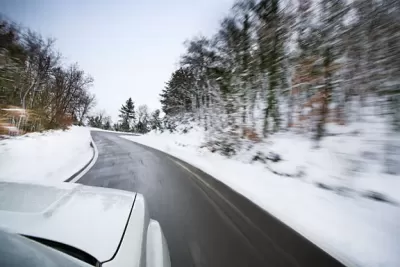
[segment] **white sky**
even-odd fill
[[[0,0],[0,11],[13,20],[38,32],[47,37],[53,37],[57,40],[55,47],[64,55],[64,62],[69,63],[78,62],[81,68],[95,78],[94,86],[91,91],[95,93],[97,98],[97,109],[103,109],[116,120],[120,106],[125,102],[127,98],[132,97],[136,105],[146,104],[152,109],[159,108],[159,94],[175,68],[184,49],[183,42],[187,39],[200,33],[209,36],[216,32],[220,21],[229,10],[234,1],[229,0],[89,0],[6,0]]]

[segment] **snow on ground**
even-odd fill
[[[91,138],[89,128],[73,126],[68,130],[47,131],[42,133],[31,133],[16,137],[0,140],[0,179],[15,180],[42,181],[64,181],[87,164],[93,156],[93,151],[90,145]]]
[[[195,126],[188,134],[182,134],[165,132],[161,134],[152,132],[142,136],[122,136],[126,139],[164,151],[201,169],[229,186],[283,221],[334,256],[350,266],[380,266],[391,267],[400,266],[400,206],[364,198],[359,194],[343,195],[316,187],[314,182],[319,182],[349,188],[357,191],[371,190],[384,193],[400,204],[400,177],[383,173],[380,161],[382,157],[382,137],[377,130],[370,129],[357,135],[348,134],[325,137],[320,149],[311,149],[314,145],[308,138],[292,133],[284,133],[271,136],[266,142],[258,144],[230,159],[200,147],[206,140],[203,130]],[[267,152],[272,151],[280,154],[284,160],[278,163],[269,163],[272,169],[290,173],[302,170],[306,175],[302,178],[289,178],[275,175],[261,163],[250,161],[257,151]],[[337,129],[342,133],[353,129],[345,128]]]
[[[384,148],[386,142],[383,138],[378,139],[374,137],[373,128],[362,134],[354,134],[333,136],[323,139],[319,149],[310,149],[315,144],[308,138],[298,136],[288,133],[274,136],[272,143],[263,150],[272,151],[281,155],[285,160],[270,165],[273,169],[279,172],[283,172],[296,173],[299,169],[305,171],[307,181],[313,183],[321,183],[335,187],[340,187],[356,191],[360,194],[367,192],[376,192],[384,194],[388,199],[400,204],[400,179],[399,175],[390,175],[385,172],[385,167],[383,163],[388,155],[385,156]],[[396,141],[391,141],[395,146]]]

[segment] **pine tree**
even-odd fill
[[[192,108],[192,102],[194,81],[191,73],[188,69],[180,68],[171,75],[171,79],[167,82],[165,87],[160,95],[162,108],[165,114],[170,115],[175,115],[179,113],[186,112],[191,112]]]
[[[203,125],[207,131],[210,123],[211,105],[213,94],[210,79],[210,69],[212,66],[215,59],[215,52],[211,48],[211,42],[207,37],[201,36],[187,42],[187,52],[182,58],[181,64],[190,71],[194,80],[193,85],[192,102],[194,107],[193,110],[197,112],[198,119]]]
[[[120,131],[120,124],[118,123],[114,123],[112,129],[115,131]]]
[[[160,111],[161,110],[157,109],[151,114],[150,124],[151,130],[162,130],[162,126],[160,116]]]
[[[103,127],[103,129],[108,130],[112,129],[111,128],[110,122],[108,121],[107,120]]]
[[[138,108],[137,112],[138,118],[138,123],[136,124],[136,128],[137,132],[144,134],[148,132],[149,130],[149,121],[150,121],[148,108],[147,105],[140,105]]]
[[[98,116],[88,116],[88,123],[90,127],[101,128],[103,128],[103,124],[102,117],[101,117],[97,115]]]
[[[132,131],[134,130],[135,116],[135,108],[134,103],[130,97],[126,102],[126,104],[121,106],[120,113],[122,113],[118,116],[121,118],[121,122],[120,129],[123,131],[127,132]]]

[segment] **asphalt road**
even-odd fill
[[[148,203],[151,217],[159,221],[162,227],[169,246],[171,259],[172,267],[214,267],[227,266],[231,267],[258,266],[314,266],[323,267],[344,266],[322,250],[266,212],[242,196],[203,172],[162,152],[149,148],[121,138],[117,134],[102,132],[92,132],[92,136],[99,151],[99,157],[94,166],[77,182],[88,185],[114,188],[133,191],[143,194]]]

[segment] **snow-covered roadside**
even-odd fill
[[[32,133],[17,137],[6,139],[0,141],[0,179],[14,180],[37,181],[45,182],[46,181],[64,181],[84,167],[93,158],[93,150],[90,146],[91,138],[89,128],[73,126],[68,130],[64,131],[60,130],[52,131],[48,131],[41,133]]]
[[[271,149],[272,145],[262,144],[237,157],[229,159],[199,146],[205,141],[204,133],[200,129],[196,128],[186,134],[156,133],[140,136],[121,136],[127,139],[164,151],[199,168],[220,180],[258,205],[273,214],[337,258],[343,261],[350,266],[358,265],[363,266],[400,266],[400,255],[398,251],[400,244],[400,210],[399,206],[374,201],[354,194],[350,197],[337,194],[314,186],[319,176],[324,183],[332,171],[313,166],[319,162],[325,163],[321,167],[328,166],[333,163],[323,156],[329,153],[322,149],[316,152],[310,151],[310,145],[306,139],[300,139],[293,136],[277,135],[272,142],[280,153],[285,151],[284,156],[288,155],[291,164],[281,162],[287,166],[276,166],[277,169],[286,169],[291,166],[294,172],[296,166],[302,166],[307,163],[309,178],[285,178],[274,174],[267,170],[263,164],[257,162],[250,164],[251,157],[256,149]],[[391,179],[392,184],[385,185],[383,181],[378,181],[367,176],[366,182],[354,182],[351,187],[357,189],[375,188],[378,183],[392,198],[397,199],[400,194],[400,187],[392,188],[398,182]],[[338,145],[334,139],[326,138],[325,150]],[[351,144],[353,140],[349,140],[344,146]],[[294,153],[288,153],[289,149]]]

